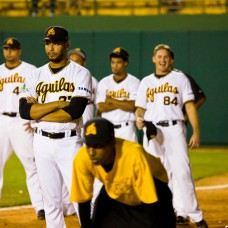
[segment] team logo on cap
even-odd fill
[[[54,28],[50,28],[47,33],[47,36],[54,35],[55,35],[55,32]]]
[[[97,134],[97,130],[95,124],[96,123],[93,123],[87,126],[85,134],[86,136],[91,135],[96,135]]]
[[[75,48],[76,51],[81,52],[81,49],[79,48]]]
[[[120,53],[121,52],[121,48],[119,47],[117,48],[115,48],[113,52]]]
[[[6,43],[6,44],[11,45],[9,44],[13,44],[13,39],[8,39]]]

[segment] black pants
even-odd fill
[[[92,219],[92,227],[95,228],[176,228],[176,220],[172,204],[172,195],[168,187],[168,185],[156,179],[154,179],[159,200],[158,202],[151,204],[143,204],[136,206],[130,206],[119,202],[109,197],[104,187],[101,190],[96,200],[95,205],[94,211]]]

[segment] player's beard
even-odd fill
[[[48,54],[47,55],[47,56],[49,60],[50,61],[55,63],[59,63],[64,59],[64,55],[65,54],[61,53],[58,55],[53,56],[53,57]]]

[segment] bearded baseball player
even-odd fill
[[[6,62],[0,66],[0,117],[0,189],[0,199],[3,185],[3,171],[6,162],[14,151],[25,169],[26,177],[26,181],[32,205],[36,211],[37,215],[39,219],[45,219],[44,209],[40,186],[39,183],[32,144],[33,142],[33,133],[30,127],[30,121],[21,119],[19,113],[19,92],[27,77],[30,72],[36,69],[35,66],[21,60],[22,51],[20,42],[15,38],[9,38],[5,39],[3,46],[3,54]]]
[[[199,208],[195,193],[193,178],[192,177],[190,163],[188,155],[188,146],[186,140],[186,126],[184,122],[184,116],[182,110],[184,105],[193,130],[193,134],[189,142],[189,146],[192,148],[198,147],[200,142],[200,133],[197,110],[194,104],[194,96],[189,81],[185,75],[180,72],[172,71],[171,67],[173,63],[171,48],[167,45],[162,44],[156,46],[154,50],[154,55],[152,59],[155,65],[156,72],[142,79],[140,84],[136,101],[136,116],[137,120],[136,123],[139,129],[143,129],[145,120],[155,125],[157,129],[157,136],[153,139],[149,140],[149,144],[146,136],[144,136],[144,147],[148,152],[160,157],[169,175],[169,179],[171,187],[173,183],[177,187],[172,189],[174,197],[179,194],[183,202],[183,206],[177,209],[177,218],[180,216],[186,215],[196,224],[198,228],[208,228],[207,224],[203,218],[202,212]]]
[[[89,71],[85,68],[67,59],[67,53],[70,43],[67,30],[60,26],[51,26],[46,31],[43,41],[45,45],[45,52],[50,62],[34,71],[29,75],[20,97],[20,114],[22,118],[35,120],[34,149],[38,173],[44,200],[44,205],[46,217],[46,226],[49,228],[64,228],[66,227],[63,215],[62,202],[62,190],[63,182],[67,187],[70,193],[72,174],[72,161],[77,152],[82,145],[81,134],[81,117],[89,100],[91,99],[91,76]],[[75,209],[77,212],[77,204],[75,204]]]
[[[112,74],[102,79],[98,84],[97,95],[96,102],[98,107],[98,111],[102,117],[107,119],[113,123],[114,125],[116,137],[126,139],[134,142],[138,141],[136,133],[135,125],[135,118],[134,114],[135,108],[135,101],[140,80],[134,76],[126,72],[127,67],[129,62],[129,54],[124,48],[118,47],[113,50],[109,55],[111,66]]]

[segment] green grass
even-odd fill
[[[22,165],[15,154],[13,153],[9,160],[7,162],[4,171],[4,181],[2,193],[2,198],[0,201],[0,207],[11,206],[19,205],[30,204],[30,200],[25,180],[25,173],[24,169]]]
[[[191,150],[189,154],[192,166],[192,171],[194,179],[194,180],[198,180],[203,178],[217,175],[222,174],[228,172],[228,149],[227,149],[223,151],[219,150],[202,149],[198,150]]]
[[[7,163],[5,167],[4,176],[4,182],[2,195],[2,199],[0,202],[0,207],[19,205],[30,204],[30,200],[25,181],[25,173],[23,168],[17,157],[13,154]],[[192,171],[194,179],[197,180],[207,177],[213,176],[221,174],[228,172],[228,149],[224,150],[219,150],[201,149],[199,150],[191,150],[189,154],[191,162],[192,167]]]

